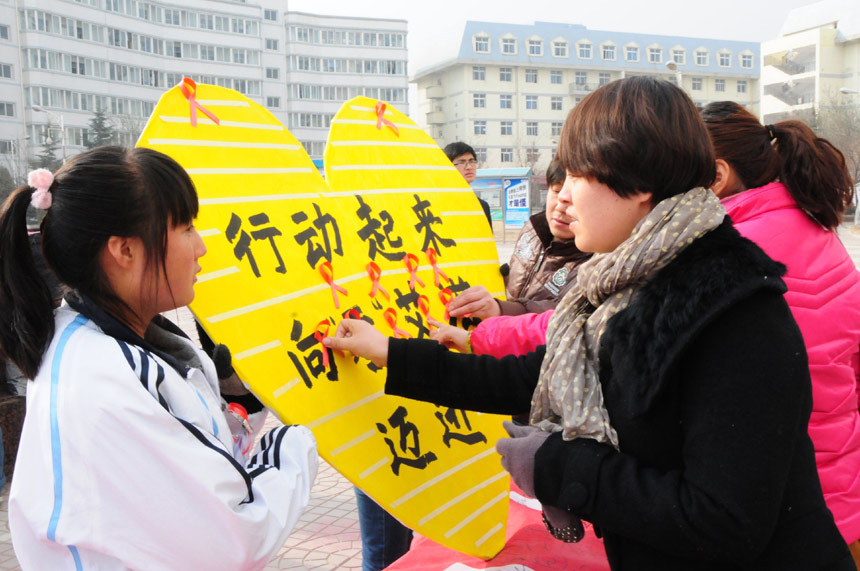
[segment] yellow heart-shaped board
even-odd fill
[[[321,342],[345,315],[369,320],[386,335],[428,337],[427,316],[444,319],[444,302],[470,285],[482,284],[492,291],[503,290],[494,242],[476,197],[431,138],[399,111],[363,96],[345,103],[333,120],[325,157],[327,184],[294,136],[267,110],[237,92],[216,86],[174,87],[163,95],[137,144],[169,154],[187,170],[196,184],[201,206],[196,225],[208,247],[191,309],[211,338],[230,347],[236,372],[283,421],[312,428],[322,457],[396,517],[421,534],[461,552],[485,558],[493,557],[504,545],[509,481],[493,445],[503,434],[500,418],[384,395],[384,374],[369,362],[323,348]]]

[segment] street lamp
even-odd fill
[[[845,94],[860,94],[860,91],[853,89],[852,89],[845,87],[841,87],[839,90],[840,93]]]
[[[61,144],[62,162],[65,163],[66,159],[66,139],[64,125],[64,117],[62,113],[55,113],[38,105],[32,105],[32,109],[37,112],[43,112],[58,121],[61,135]]]
[[[677,63],[673,60],[667,60],[664,65],[670,71],[674,72],[677,86],[683,90],[682,77],[682,73],[678,67]]]

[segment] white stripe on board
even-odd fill
[[[376,109],[374,108],[362,106],[354,105],[349,105],[351,110],[369,112],[376,114]],[[392,115],[392,111],[386,108],[384,115]]]
[[[203,147],[253,148],[256,149],[273,149],[298,150],[302,148],[301,145],[296,145],[280,143],[250,142],[206,140],[182,139],[155,138],[146,142],[151,145],[173,145]]]
[[[370,438],[379,432],[376,430],[370,430],[349,441],[338,447],[334,448],[331,452],[332,457],[337,455]]]
[[[197,99],[197,102],[204,106],[241,107],[250,107],[249,103],[246,101],[224,100],[219,100]]]
[[[202,283],[210,280],[219,278],[236,273],[240,271],[238,267],[234,266],[215,271],[206,273],[207,274],[201,274],[197,276],[197,283]]]
[[[241,360],[246,358],[269,350],[281,346],[281,340],[276,340],[236,353],[233,356],[233,360]]]
[[[448,538],[457,533],[465,526],[490,508],[494,505],[503,500],[508,498],[508,493],[504,491],[486,503],[471,514],[458,524],[445,533],[445,537]]]
[[[327,193],[327,196],[339,196],[360,195],[365,196],[383,194],[397,194],[434,193],[448,193],[469,191],[469,188],[403,188],[401,189],[358,189],[342,191],[334,191]]]
[[[330,167],[334,171],[345,171],[368,170],[455,170],[453,166],[441,165],[403,165],[381,164],[374,164],[372,165],[342,165]]]
[[[371,125],[375,126],[377,123],[377,121],[373,120],[345,119],[331,119],[331,124],[347,124],[358,125]],[[401,129],[423,130],[416,125],[405,124],[397,123],[392,123],[396,126]]]
[[[313,421],[304,425],[311,429],[312,429],[361,407],[361,406],[378,399],[384,396],[384,391],[379,391],[363,398],[324,416],[320,417]]]
[[[214,323],[252,312],[261,309],[282,303],[307,294],[325,290],[331,287],[326,283],[301,290],[252,304],[209,317],[204,319],[209,323]]]
[[[386,465],[390,462],[390,458],[385,457],[380,460],[359,474],[359,479],[364,479],[372,474],[379,469]]]
[[[322,196],[317,192],[310,192],[308,193],[284,194],[256,196],[246,196],[199,199],[199,203],[202,205],[230,204],[270,201],[302,199],[319,198]]]
[[[481,211],[442,211],[440,214],[444,216],[464,216],[479,215],[486,216],[482,209]]]
[[[488,540],[491,537],[497,533],[503,527],[502,523],[497,523],[484,535],[476,541],[475,546],[478,547]]]
[[[414,148],[438,148],[438,145],[429,143],[419,143],[395,141],[375,141],[369,140],[365,141],[359,140],[355,140],[351,141],[333,141],[328,144],[336,147],[341,146],[390,146]]]
[[[455,239],[458,244],[463,243],[472,243],[491,242],[495,243],[495,239],[491,237],[486,238],[459,238]]]
[[[230,121],[220,120],[220,126],[225,127],[282,131],[287,129],[282,125],[266,124]],[[190,117],[181,117],[160,115],[159,119],[167,123],[177,123],[190,124]],[[197,118],[197,124],[216,125],[211,119],[200,114]]]
[[[273,397],[276,399],[283,395],[294,387],[301,382],[301,378],[296,377],[279,388],[273,392]]]
[[[509,474],[505,470],[498,474],[474,486],[435,509],[419,520],[419,525],[424,525],[429,521],[480,490],[505,477]]]
[[[390,504],[393,508],[399,506],[435,484],[461,471],[470,465],[495,453],[495,448],[489,448],[481,453],[468,459],[420,485],[401,497],[395,500]]]
[[[202,237],[208,237],[217,235],[221,234],[221,230],[217,229],[206,229],[204,230],[198,230],[198,234]]]
[[[214,175],[237,174],[289,174],[310,173],[316,169],[302,167],[288,168],[277,167],[265,168],[217,168],[185,168],[186,172],[190,175]]]

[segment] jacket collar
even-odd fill
[[[530,217],[530,221],[536,235],[544,248],[550,250],[552,255],[564,257],[572,257],[578,255],[587,256],[589,255],[578,250],[573,240],[567,241],[560,241],[556,240],[550,231],[545,212],[538,212]]]

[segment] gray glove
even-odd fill
[[[504,421],[503,426],[511,438],[502,438],[498,440],[496,447],[497,452],[502,456],[501,464],[510,474],[515,484],[529,497],[535,498],[534,482],[535,454],[550,434],[532,426],[520,426],[508,421]]]

